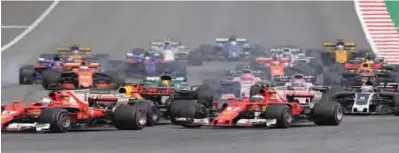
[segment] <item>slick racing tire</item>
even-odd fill
[[[138,101],[131,99],[134,101],[136,101],[137,102],[134,102],[134,107],[144,109],[142,110],[146,110],[147,114],[147,126],[152,126],[156,125],[159,121],[160,112],[159,112],[158,108],[154,103],[154,102],[147,100],[140,100]]]
[[[140,130],[144,128],[147,124],[147,113],[143,108],[135,107],[131,105],[119,105],[115,110],[112,116],[112,120],[115,127],[119,130]]]
[[[35,68],[32,66],[24,66],[19,69],[19,84],[24,85],[32,84],[34,82],[34,78]]]
[[[322,99],[317,103],[314,105],[313,109],[313,113],[314,123],[317,125],[339,125],[343,119],[344,114],[344,110],[340,103],[330,100],[329,96],[323,95]]]
[[[394,115],[399,116],[399,94],[395,94],[393,97],[394,105],[394,110],[393,108],[394,112]]]
[[[70,114],[67,110],[59,108],[47,108],[49,109],[44,109],[42,110],[38,119],[38,123],[46,124],[50,124],[50,128],[48,132],[53,133],[62,133],[66,132],[70,130],[72,125],[72,118]]]
[[[173,101],[170,105],[170,118],[172,123],[178,125],[182,125],[183,127],[190,128],[198,128],[203,126],[201,125],[194,125],[192,124],[194,120],[195,119],[202,118],[206,118],[207,116],[206,110],[205,106],[199,103],[198,103],[194,100],[175,100],[177,101]],[[176,120],[178,118],[185,118],[185,120],[184,121]]]
[[[278,128],[287,128],[291,126],[293,119],[293,117],[291,113],[291,109],[288,105],[282,104],[273,104],[268,106],[264,113],[266,119],[276,119],[276,123],[275,127]]]
[[[42,85],[44,89],[48,90],[52,90],[58,83],[61,76],[61,72],[50,70],[44,70],[42,73]]]
[[[198,102],[199,103],[203,105],[207,108],[211,108],[212,106],[213,99],[213,95],[211,90],[210,87],[206,86],[201,86],[196,89],[197,100]]]

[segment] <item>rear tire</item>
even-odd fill
[[[35,72],[35,68],[32,66],[24,66],[19,69],[19,84],[24,85],[33,84],[34,80],[33,76]]]
[[[134,103],[136,104],[132,105],[137,108],[142,108],[140,109],[146,110],[147,114],[147,126],[152,126],[156,125],[159,121],[160,112],[159,111],[157,107],[152,101],[146,100],[143,100],[139,101]]]
[[[147,114],[145,110],[141,108],[137,108],[133,106],[129,105],[120,105],[114,111],[112,119],[115,127],[119,130],[140,130],[144,128],[147,124]]]
[[[341,122],[343,118],[344,114],[344,110],[340,103],[338,103],[329,99],[328,96],[323,96],[322,100],[314,105],[313,110],[314,123],[317,125],[339,125]]]

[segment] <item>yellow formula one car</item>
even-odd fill
[[[324,48],[328,51],[322,53],[322,59],[325,65],[329,65],[337,63],[339,64],[343,64],[348,61],[351,54],[355,52],[356,52],[356,43],[352,42],[346,42],[343,40],[337,40],[337,42],[325,42],[324,44]]]
[[[87,47],[81,47],[77,45],[71,45],[70,47],[62,48],[57,48],[57,51],[61,58],[67,58],[67,60],[68,62],[81,63],[81,62],[89,60],[89,61],[94,60],[95,62],[104,63],[109,60],[109,55],[105,54],[92,54],[91,49]]]
[[[67,48],[57,48],[57,50],[58,54],[62,57],[67,58],[72,62],[83,62],[84,59],[90,56],[91,56],[91,49],[86,47],[80,47],[76,45],[73,45]]]

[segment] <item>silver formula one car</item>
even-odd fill
[[[336,93],[333,99],[341,104],[344,108],[345,114],[392,114],[399,115],[399,94],[397,91],[397,83],[395,87],[395,85],[374,86],[369,82],[361,86],[356,87],[352,87],[354,91],[345,91]]]

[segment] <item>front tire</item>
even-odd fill
[[[42,110],[40,114],[38,123],[42,123],[46,124],[46,123],[50,124],[50,128],[49,132],[52,133],[64,133],[70,130],[71,128],[72,122],[72,118],[70,114],[67,110],[59,108],[48,108],[50,109],[46,109]]]

